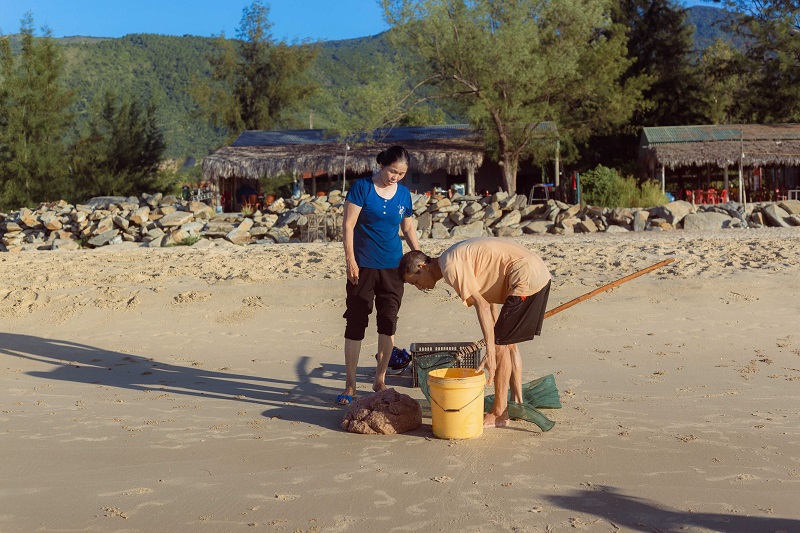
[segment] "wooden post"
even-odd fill
[[[663,164],[661,167],[661,184],[662,194],[665,194],[665,167]]]
[[[312,173],[311,182],[311,191],[312,197],[316,197],[317,191],[317,179],[316,175],[313,171]]]
[[[723,169],[723,188],[726,192],[726,197],[729,197],[729,192],[730,194],[729,187],[728,166],[724,164]]]
[[[556,191],[561,190],[559,189],[560,181],[560,141],[556,140],[555,165],[554,164],[555,176],[554,183]]]
[[[475,195],[475,169],[471,167],[467,168],[467,172],[466,195]]]

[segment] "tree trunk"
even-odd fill
[[[505,154],[502,156],[503,186],[504,189],[510,196],[516,192],[516,186],[518,162],[518,158],[510,154]]]

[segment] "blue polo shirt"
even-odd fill
[[[380,269],[398,267],[402,254],[402,243],[399,233],[399,226],[404,217],[410,217],[413,213],[410,192],[406,187],[398,183],[395,195],[390,199],[384,199],[377,194],[371,177],[357,180],[345,197],[347,201],[362,208],[354,230],[354,252],[357,263],[360,267]]]

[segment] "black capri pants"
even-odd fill
[[[376,309],[377,330],[379,334],[390,335],[395,335],[398,314],[404,291],[404,282],[400,278],[396,268],[384,269],[378,269],[359,267],[359,278],[358,285],[353,285],[348,279],[346,289],[346,310],[343,316],[346,320],[345,339],[360,341],[364,339],[365,333],[373,307],[373,302]]]

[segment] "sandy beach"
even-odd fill
[[[762,229],[699,233],[684,231],[532,237],[515,239],[541,254],[554,276],[549,309],[666,258],[675,262],[547,319],[540,339],[521,345],[526,381],[554,373],[564,408],[545,412],[557,424],[549,433],[521,420],[472,440],[442,441],[431,434],[430,408],[408,373],[387,379],[392,387],[421,401],[424,425],[411,433],[388,436],[351,435],[338,427],[346,410],[333,404],[343,387],[344,263],[341,243],[151,249],[115,245],[93,250],[0,254],[0,453],[0,532],[61,531],[493,531],[800,532],[800,229]],[[453,290],[443,283],[426,295],[407,285],[395,344],[479,340],[476,312],[461,305]],[[361,355],[359,394],[370,392],[377,338],[372,321]],[[435,256],[455,241],[423,240],[423,250]]]

